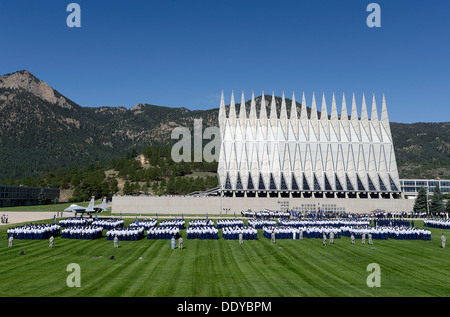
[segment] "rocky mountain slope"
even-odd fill
[[[75,165],[81,166],[98,161],[108,162],[113,158],[121,157],[133,147],[139,150],[152,145],[165,145],[174,142],[170,137],[173,127],[184,126],[192,129],[194,119],[202,118],[204,127],[218,125],[218,107],[202,111],[194,111],[183,108],[175,108],[144,104],[139,104],[129,109],[122,107],[82,107],[64,96],[26,70],[0,76],[0,156],[2,160],[0,167],[0,183],[12,178],[16,179],[28,176],[37,176],[60,167],[70,168]],[[426,177],[450,178],[450,123],[421,123],[409,124],[391,123],[391,127],[401,178]],[[276,97],[278,112],[281,105],[281,97]],[[256,98],[257,110],[261,103],[261,96]],[[291,105],[291,99],[286,99],[288,111]],[[272,96],[265,97],[268,106]],[[297,102],[297,107],[300,111],[301,104]],[[247,112],[251,102],[247,101]],[[236,104],[237,112],[240,104]]]

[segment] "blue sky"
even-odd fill
[[[303,1],[195,0],[125,1],[1,0],[0,5],[0,75],[26,69],[81,106],[122,106],[129,108],[138,103],[143,103],[192,109],[209,109],[218,106],[222,89],[229,104],[232,89],[239,97],[243,89],[247,100],[251,98],[251,92],[281,95],[283,91],[289,99],[294,91],[299,102],[304,91],[309,107],[313,91],[320,100],[323,92],[330,106],[332,92],[336,94],[340,112],[340,101],[344,92],[348,102],[354,92],[360,109],[362,94],[371,100],[374,93],[380,111],[382,94],[386,95],[390,120],[394,122],[435,122],[450,121],[450,4],[449,0],[371,1],[360,0],[330,1],[315,0]],[[381,6],[381,28],[368,28],[366,6],[373,1]],[[73,1],[81,6],[81,28],[68,28],[66,7]]]

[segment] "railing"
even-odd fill
[[[204,191],[195,191],[191,193],[187,194],[187,196],[192,196],[209,195],[215,193],[216,193],[221,190],[221,187],[219,186],[215,187],[215,188]]]

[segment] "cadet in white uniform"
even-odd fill
[[[441,237],[442,248],[446,248],[445,247],[446,238],[443,233]]]
[[[8,247],[12,247],[13,243],[13,236],[11,235],[8,240]]]
[[[49,240],[49,248],[52,248],[53,246],[54,237],[52,235]]]

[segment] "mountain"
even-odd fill
[[[108,162],[113,158],[121,157],[133,148],[140,150],[153,145],[166,145],[177,141],[170,138],[173,127],[182,126],[192,129],[194,119],[203,119],[203,126],[218,126],[218,107],[207,110],[192,110],[145,104],[139,104],[128,109],[124,107],[83,107],[70,100],[25,69],[11,74],[6,74],[0,77],[0,155],[3,159],[0,168],[0,183],[12,178],[16,179],[31,176],[39,176],[46,172],[56,170],[60,167],[69,168],[75,165],[82,166],[97,162]],[[450,178],[450,123],[418,123],[412,124],[390,123],[401,178],[425,177],[432,178]],[[281,97],[275,97],[278,113],[281,106]],[[258,95],[256,102],[258,112],[263,98]],[[286,104],[289,116],[292,101],[286,98]],[[272,96],[264,96],[268,107]],[[248,113],[251,101],[246,101]],[[301,103],[296,103],[299,112]],[[235,107],[239,111],[240,103]]]
[[[199,118],[208,112],[190,111],[184,108],[174,108],[140,104],[128,109],[121,107],[82,107],[65,97],[29,72],[24,70],[0,76],[0,155],[3,159],[0,168],[0,182],[10,179],[22,178],[28,176],[39,176],[44,173],[62,167],[69,168],[74,165],[83,166],[93,162],[108,162],[113,158],[120,158],[134,147],[139,150],[152,145],[169,143],[171,128],[177,126],[193,126],[193,118]]]
[[[421,179],[426,178],[432,179],[436,178],[445,179],[450,179],[450,122],[405,124],[392,122],[390,125],[400,177],[408,179],[417,178]]]

